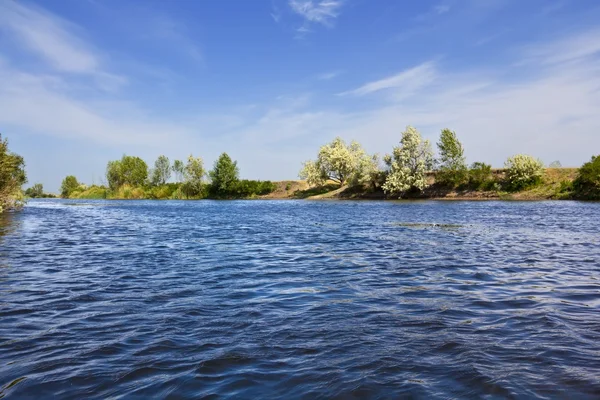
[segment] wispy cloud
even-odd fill
[[[342,72],[343,71],[329,71],[331,72],[326,72],[318,75],[317,78],[319,80],[330,80],[335,78],[339,76]]]
[[[0,2],[0,31],[4,30],[26,49],[45,61],[51,69],[64,73],[86,75],[92,78],[100,88],[107,90],[115,90],[127,82],[127,78],[106,71],[102,62],[102,58],[94,48],[81,39],[82,32],[79,27],[41,9],[34,6],[27,6],[14,1]]]
[[[530,61],[541,62],[545,64],[553,64],[579,61],[588,57],[600,54],[600,29],[594,29],[585,31],[572,36],[549,43],[543,43],[531,45],[525,48],[524,61]]]
[[[289,4],[293,12],[303,17],[308,22],[321,24],[327,26],[331,26],[333,22],[338,16],[343,2],[340,0],[323,0],[319,1],[307,0],[290,0]]]
[[[361,96],[384,90],[395,89],[396,91],[409,93],[434,81],[436,77],[436,70],[433,62],[427,62],[417,66],[403,71],[395,75],[365,84],[356,89],[340,93],[340,95],[352,95]]]
[[[197,62],[203,62],[203,54],[198,44],[191,40],[188,34],[186,25],[179,21],[176,21],[164,15],[154,15],[150,24],[152,28],[151,32],[148,34],[157,38],[165,40],[172,46],[178,49]]]
[[[433,12],[438,15],[441,15],[449,12],[451,8],[450,5],[446,4],[439,4],[433,7]]]

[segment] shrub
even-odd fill
[[[470,169],[468,173],[469,183],[470,186],[475,189],[488,189],[492,186],[493,182],[492,178],[491,165],[480,162],[476,162],[472,164]]]
[[[520,154],[509,158],[505,163],[506,173],[506,179],[509,190],[519,190],[534,186],[541,182],[544,171],[544,166],[541,161],[532,157],[532,156]]]
[[[593,156],[590,161],[584,164],[579,168],[577,176],[573,183],[574,194],[576,198],[594,200],[600,200],[600,156]]]

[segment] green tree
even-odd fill
[[[600,156],[593,156],[590,161],[585,163],[579,168],[577,176],[573,183],[574,192],[576,197],[581,199],[600,200]]]
[[[79,188],[81,184],[80,184],[75,176],[71,175],[69,175],[62,181],[61,188],[61,197],[66,198],[68,198],[71,194],[73,192]]]
[[[236,161],[232,161],[232,160],[227,153],[222,153],[215,162],[213,168],[209,173],[212,182],[211,185],[214,191],[219,194],[226,194],[230,192],[234,189],[235,185],[239,179],[239,170]]]
[[[202,158],[200,157],[194,157],[190,155],[187,160],[187,162],[183,170],[184,178],[184,182],[182,186],[182,189],[185,195],[189,197],[200,195],[202,193],[204,176],[206,175]]]
[[[474,162],[471,166],[468,174],[469,178],[469,184],[472,188],[477,189],[485,189],[492,181],[492,169],[491,165],[483,162]]]
[[[3,139],[0,133],[0,212],[7,208],[19,205],[19,202],[22,196],[21,186],[27,182],[25,170],[25,163],[23,157],[11,152],[8,147],[8,139]]]
[[[40,183],[36,183],[25,191],[25,195],[32,198],[40,198],[44,196],[44,194],[43,185]]]
[[[453,187],[464,183],[467,177],[467,166],[464,154],[464,150],[462,145],[454,132],[448,129],[442,129],[440,139],[437,145],[439,152],[439,166],[437,176],[437,181],[445,185]]]
[[[177,182],[181,182],[183,180],[184,172],[184,163],[180,160],[174,160],[172,168],[172,170],[175,174],[175,179],[176,177]]]
[[[163,185],[168,181],[171,175],[170,160],[165,156],[161,154],[155,162],[154,168],[152,172],[151,183],[156,186]]]
[[[112,161],[108,162],[106,175],[109,186],[113,191],[125,184],[133,186],[142,186],[146,182],[148,175],[148,166],[141,158],[137,157],[124,155],[121,160]]]
[[[421,191],[427,186],[426,176],[426,172],[432,168],[433,164],[433,156],[430,144],[428,140],[423,140],[419,132],[413,126],[408,126],[402,134],[400,145],[394,148],[392,155],[386,155],[384,160],[389,169],[388,175],[383,186],[384,191],[389,194],[401,196],[408,191],[414,190]]]

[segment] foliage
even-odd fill
[[[112,161],[108,162],[106,176],[110,189],[115,190],[123,185],[136,186],[142,186],[145,182],[148,176],[148,166],[141,158],[137,157],[124,155],[121,160]]]
[[[467,178],[468,172],[464,154],[464,150],[462,145],[454,132],[448,129],[443,129],[440,136],[440,140],[437,144],[439,151],[439,169],[435,179],[441,183],[448,186],[455,187],[465,182]]]
[[[528,155],[520,154],[509,158],[505,163],[506,173],[506,182],[507,180],[509,190],[520,190],[540,183],[544,172],[544,166],[541,161]]]
[[[382,187],[386,193],[401,196],[405,193],[411,190],[416,190],[421,191],[427,186],[425,173],[433,166],[433,155],[429,141],[423,140],[420,134],[414,127],[408,126],[402,134],[400,146],[394,147],[392,155],[386,155],[384,161],[389,168],[389,172],[386,180]]]
[[[590,161],[585,163],[579,168],[577,176],[573,182],[573,188],[576,199],[600,200],[600,156],[593,156]]]
[[[483,162],[474,162],[471,166],[468,172],[469,186],[474,189],[486,189],[490,187],[493,182],[492,177],[491,165],[487,164]]]
[[[235,197],[250,197],[255,196],[266,195],[272,192],[276,189],[276,185],[270,181],[246,180],[238,180],[234,186],[232,193]]]
[[[171,176],[171,169],[169,160],[166,156],[162,155],[157,158],[155,162],[154,170],[153,168],[152,173],[151,181],[152,185],[157,186],[164,185],[168,181]]]
[[[347,145],[343,139],[337,137],[332,142],[325,145],[320,148],[316,161],[308,161],[304,163],[299,175],[302,179],[306,179],[310,186],[319,186],[324,184],[329,180],[337,182],[341,185],[348,183],[353,186],[372,184],[376,178],[379,172],[377,156],[369,156],[365,151],[360,144],[354,141]]]
[[[21,203],[22,195],[21,188],[27,181],[25,170],[25,163],[23,157],[11,152],[8,148],[8,140],[3,138],[0,133],[0,213],[5,209],[17,206]]]
[[[172,170],[175,174],[175,178],[177,182],[182,182],[184,174],[184,165],[183,161],[179,160],[174,160],[172,168]]]
[[[203,161],[201,157],[196,158],[190,155],[184,168],[184,182],[181,188],[184,194],[188,197],[195,197],[201,195],[203,192],[203,180],[206,173],[203,165]]]
[[[209,174],[212,181],[211,186],[211,191],[216,194],[226,194],[232,192],[239,178],[239,170],[236,161],[232,161],[232,160],[227,153],[222,153],[219,158],[215,162],[213,168]]]
[[[70,194],[68,198],[91,199],[104,199],[109,198],[109,192],[107,188],[103,186],[92,185],[92,186],[86,188],[82,190],[81,186]]]
[[[69,198],[74,191],[79,190],[81,185],[78,181],[76,177],[72,175],[68,175],[62,182],[61,187],[61,197],[65,198]]]
[[[41,183],[36,183],[25,191],[25,195],[31,198],[40,198],[44,197],[44,193],[43,186]]]

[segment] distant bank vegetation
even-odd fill
[[[11,208],[19,207],[23,204],[24,198],[21,188],[27,181],[25,170],[25,163],[23,157],[10,151],[8,147],[8,140],[0,135],[0,213]]]
[[[493,170],[491,166],[482,161],[467,165],[463,147],[455,132],[448,129],[442,130],[437,144],[438,154],[436,158],[429,140],[424,140],[414,127],[408,126],[402,134],[399,145],[381,159],[378,155],[368,155],[360,144],[354,141],[348,145],[340,137],[321,147],[315,160],[305,162],[299,174],[300,178],[304,179],[313,187],[318,188],[334,182],[352,192],[368,197],[368,193],[382,192],[389,198],[426,197],[443,197],[444,192],[457,191],[511,193],[533,189],[544,185],[549,169],[561,168],[560,162],[555,161],[546,168],[543,162],[529,155],[518,154],[507,159],[503,170]],[[596,200],[600,199],[600,156],[594,157],[579,169],[575,178],[561,180],[549,197],[563,199],[583,199]]]
[[[275,184],[269,181],[243,180],[239,178],[239,169],[237,161],[233,161],[227,153],[222,153],[210,171],[205,170],[202,158],[190,155],[186,161],[176,160],[171,164],[170,160],[164,155],[159,156],[155,162],[153,168],[149,168],[145,161],[138,157],[124,155],[121,159],[108,162],[106,173],[107,185],[96,185],[88,186],[78,181],[75,176],[67,176],[61,183],[61,198],[111,199],[197,199],[210,198],[219,199],[250,198],[267,194],[275,190]],[[173,178],[175,182],[168,182]]]
[[[62,180],[60,197],[67,198],[108,199],[195,199],[212,198],[219,199],[250,198],[264,196],[301,198],[333,191],[339,193],[343,189],[355,197],[374,198],[444,197],[450,192],[491,193],[497,194],[531,192],[533,198],[600,200],[600,156],[594,156],[577,170],[562,168],[557,160],[546,167],[540,160],[528,155],[519,154],[507,159],[502,170],[494,170],[490,165],[480,161],[467,165],[463,146],[454,131],[443,129],[437,144],[438,154],[435,158],[432,147],[415,128],[409,126],[401,135],[400,143],[384,156],[370,155],[355,140],[348,145],[339,137],[319,148],[316,159],[304,163],[299,176],[309,184],[309,189],[290,192],[291,181],[287,181],[284,188],[270,181],[239,180],[239,166],[225,153],[221,154],[210,171],[205,171],[203,159],[190,155],[186,161],[174,160],[172,164],[166,156],[159,156],[151,169],[140,157],[124,155],[121,159],[108,162],[106,172],[106,184],[87,186],[71,175]],[[24,158],[8,150],[8,141],[0,136],[0,211],[21,206],[26,198],[55,197],[44,192],[42,184],[35,184],[23,193],[21,188],[27,181]]]

